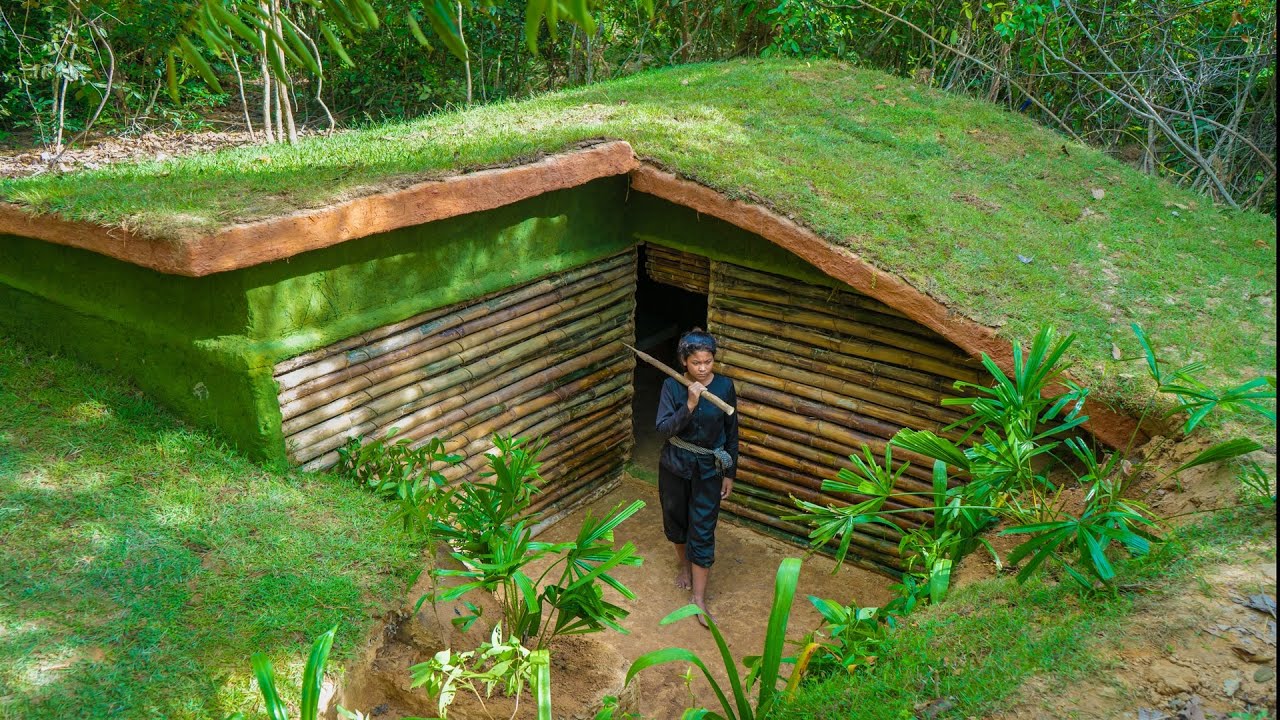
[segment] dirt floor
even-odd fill
[[[612,633],[568,638],[552,647],[554,704],[556,717],[591,718],[605,695],[621,696],[625,706],[650,718],[677,718],[691,702],[718,709],[714,696],[700,674],[687,684],[683,677],[689,668],[679,663],[648,669],[623,693],[624,674],[631,661],[649,651],[672,646],[688,648],[704,659],[722,683],[727,679],[711,634],[691,618],[663,628],[660,619],[689,601],[688,592],[674,588],[675,565],[671,547],[663,535],[656,488],[627,476],[616,490],[547,530],[538,540],[561,541],[575,534],[582,515],[588,511],[601,515],[621,503],[643,498],[647,506],[617,530],[616,542],[634,541],[645,561],[641,567],[619,569],[614,575],[636,593],[636,601],[625,601],[610,590],[611,600],[629,608],[628,635]],[[447,621],[459,612],[460,603],[408,613],[387,628],[385,642],[350,670],[338,703],[379,717],[434,716],[436,704],[420,690],[409,690],[409,668],[450,643],[454,648],[474,648],[488,633],[478,626],[462,637]],[[784,557],[803,557],[803,550],[724,521],[717,532],[717,558],[708,587],[708,603],[737,660],[761,652],[777,567]],[[832,576],[833,563],[823,556],[806,558],[788,633],[793,638],[819,626],[821,619],[804,596],[809,595],[866,605],[880,605],[891,598],[888,578],[848,566]],[[507,717],[514,710],[509,700],[488,700],[485,708],[468,698],[457,701],[450,718]],[[533,707],[526,696],[517,717],[533,717]],[[425,579],[409,599],[410,605],[426,587]]]

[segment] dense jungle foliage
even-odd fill
[[[973,1],[865,0],[628,0],[623,2],[538,0],[260,0],[259,4],[218,0],[6,0],[0,7],[0,144],[43,147],[52,165],[62,148],[93,133],[129,134],[158,129],[246,128],[270,141],[291,140],[300,132],[414,116],[461,104],[493,102],[673,64],[748,56],[834,57],[914,78],[916,82],[981,97],[1033,116],[1065,134],[1101,147],[1146,170],[1192,187],[1225,204],[1272,210],[1275,196],[1275,2],[1238,0],[1129,0],[1106,4],[1069,0]]]

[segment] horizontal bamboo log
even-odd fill
[[[830,496],[753,469],[739,469],[735,483],[735,488],[742,484],[758,494],[769,493],[781,496],[782,499],[774,498],[775,502],[787,508],[787,512],[780,513],[780,517],[801,512],[794,506],[793,498],[810,502],[823,507],[845,507],[851,504],[846,500]],[[868,524],[860,528],[862,533],[896,544],[902,536],[902,528],[918,527],[916,523],[907,521],[895,522],[898,530],[879,524]]]
[[[726,347],[735,342],[763,348],[821,364],[826,367],[840,368],[850,373],[861,373],[877,380],[877,386],[887,380],[893,380],[896,384],[888,387],[901,387],[903,394],[912,394],[907,388],[918,388],[931,397],[935,396],[941,398],[958,396],[958,392],[953,387],[954,379],[816,347],[777,336],[743,329],[728,325],[714,323],[709,326]]]
[[[480,360],[509,348],[518,347],[520,353],[540,352],[557,342],[628,321],[631,314],[630,304],[596,305],[606,297],[573,314],[576,319],[566,325],[559,325],[555,319],[525,327],[505,337],[497,337],[475,345],[452,343],[431,352],[434,362],[405,370],[376,384],[333,400],[284,422],[283,429],[286,436],[365,404],[381,413],[428,394],[433,377]]]
[[[622,475],[621,469],[614,477],[608,478],[591,488],[589,493],[564,499],[544,508],[541,515],[537,516],[535,524],[530,527],[529,532],[530,538],[536,539],[540,534],[550,528],[570,514],[576,512],[579,508],[588,506],[614,491],[621,485]]]
[[[403,431],[430,421],[467,403],[496,391],[507,390],[505,397],[535,385],[606,361],[625,351],[617,341],[630,335],[626,327],[610,329],[600,335],[580,340],[589,352],[557,365],[550,364],[561,357],[552,351],[527,359],[537,349],[527,343],[467,365],[382,398],[376,399],[336,417],[288,436],[287,441],[293,447],[318,446],[326,442],[336,448],[349,437],[381,435],[396,426]],[[513,368],[505,372],[497,371],[507,367]]]
[[[858,293],[850,288],[833,288],[805,282],[729,263],[715,262],[712,267],[713,274],[730,281],[748,282],[756,285],[774,289],[796,296],[821,299],[830,298],[834,301],[846,306],[907,319],[902,312],[871,297]]]
[[[584,488],[598,483],[623,470],[625,462],[621,454],[616,457],[605,458],[609,460],[584,471],[554,490],[536,495],[529,508],[530,513],[537,513],[548,507],[553,503],[563,499]]]
[[[942,424],[934,420],[915,417],[902,412],[888,410],[880,406],[850,398],[837,393],[798,382],[730,365],[721,365],[721,372],[739,384],[748,384],[758,388],[765,388],[774,392],[840,409],[864,419],[859,425],[853,425],[856,429],[873,432],[888,440],[902,427],[932,431],[943,437],[957,439],[962,435],[955,431],[945,431]],[[872,424],[865,422],[865,418],[873,418],[884,431],[878,432],[871,430]],[[780,407],[787,407],[771,401],[765,401]]]
[[[740,437],[756,445],[815,463],[831,470],[824,477],[834,478],[840,469],[853,467],[848,455],[855,454],[861,458],[861,452],[845,453],[833,452],[814,446],[813,439],[793,430],[751,420],[744,415],[740,423]],[[897,485],[905,492],[931,492],[931,476],[913,464],[894,458],[894,470],[905,468]]]
[[[683,289],[695,293],[704,295],[708,293],[708,284],[696,278],[680,273],[676,273],[659,270],[651,270],[648,274],[653,281]]]
[[[848,367],[841,364],[815,360],[807,354],[795,354],[769,346],[743,342],[734,337],[724,335],[719,338],[721,347],[729,351],[742,354],[762,361],[789,366],[811,373],[827,376],[855,386],[924,404],[936,408],[950,416],[960,415],[958,411],[941,406],[942,400],[959,397],[953,394]]]
[[[488,449],[493,434],[498,433],[515,436],[523,436],[523,429],[552,415],[565,412],[570,398],[577,404],[607,396],[615,390],[630,395],[629,373],[622,367],[608,367],[596,373],[560,386],[526,402],[508,405],[499,415],[479,425],[470,427],[462,431],[450,433],[451,437],[445,444],[446,451],[455,452],[468,457]]]
[[[338,447],[352,436],[379,437],[394,427],[405,432],[495,393],[492,403],[502,402],[517,394],[616,357],[621,347],[616,341],[627,335],[624,328],[618,328],[598,337],[603,345],[568,361],[552,365],[561,356],[550,352],[502,373],[487,373],[478,377],[471,376],[480,369],[475,363],[450,373],[451,378],[437,379],[443,387],[413,401],[374,416],[376,409],[368,406],[358,408],[336,420],[317,425],[289,438],[287,442],[296,447],[313,447],[325,451]]]
[[[783,520],[781,518],[795,515],[798,511],[793,507],[777,504],[766,498],[734,492],[729,499],[733,502],[799,528],[808,528],[802,522]],[[851,545],[863,550],[869,550],[889,558],[898,558],[898,543],[890,541],[861,532],[862,528],[858,527],[851,535]]]
[[[382,368],[413,357],[418,357],[449,342],[473,336],[473,342],[484,341],[475,333],[524,317],[529,323],[538,319],[535,313],[551,305],[583,304],[615,291],[630,281],[628,268],[620,268],[544,294],[495,312],[490,312],[461,323],[451,324],[427,335],[425,325],[349,352],[324,363],[311,366],[311,370],[327,368],[327,372],[289,387],[282,382],[278,398],[282,406],[289,406],[299,399],[331,386],[360,377],[371,377]],[[430,326],[457,318],[457,314],[438,320]]]
[[[840,419],[841,411],[826,407],[829,412],[822,416],[809,416],[777,408],[742,396],[740,390],[739,405],[749,423],[770,423],[760,425],[769,431],[780,432],[781,427],[804,433],[809,438],[809,442],[844,455],[861,454],[863,445],[868,446],[876,457],[883,458],[888,440],[851,429]],[[894,448],[893,455],[895,460],[911,462],[915,469],[928,468],[931,479],[933,460],[922,455],[900,448]],[[807,410],[821,410],[823,406],[803,406]],[[818,445],[824,441],[829,441],[831,445]],[[924,477],[923,471],[916,476]]]
[[[834,479],[839,469],[849,464],[836,461],[831,464],[810,460],[752,441],[743,441],[741,445],[741,454],[753,459],[779,466],[808,477],[815,483],[809,487],[820,489],[823,480]],[[919,493],[926,493],[928,488],[911,480],[900,480],[899,484],[894,487],[903,494],[893,496],[887,502],[895,507],[923,509],[932,507],[931,499]],[[857,503],[868,498],[865,495],[850,493],[829,493]]]
[[[723,512],[729,516],[729,520],[802,547],[808,547],[807,529],[793,523],[789,523],[731,501],[724,501],[721,506]],[[869,550],[865,556],[852,551],[846,557],[845,563],[894,577],[900,576],[903,562]],[[836,548],[829,545],[818,550],[824,554],[834,555]]]
[[[784,323],[822,330],[877,343],[895,350],[897,354],[914,353],[952,364],[963,365],[969,361],[968,356],[955,347],[929,341],[913,335],[826,314],[768,303],[716,295],[712,300],[713,306],[727,313],[743,314]]]
[[[500,309],[558,288],[621,267],[634,267],[636,256],[634,250],[629,249],[606,259],[589,263],[574,269],[543,278],[513,289],[504,289],[470,300],[418,314],[403,321],[368,331],[323,348],[300,355],[276,364],[275,375],[278,382],[292,371],[361,346],[371,344],[388,336],[415,329],[421,334],[428,334],[439,328],[422,326],[444,316],[453,314],[466,307],[474,307],[479,311]],[[285,379],[286,385],[292,386],[295,382]]]
[[[959,380],[979,382],[982,377],[976,369],[912,353],[905,353],[898,349],[871,342],[829,335],[810,328],[753,316],[726,312],[713,303],[708,310],[708,320],[711,327],[728,326],[777,336],[845,354]]]
[[[769,450],[744,444],[739,460],[741,468],[750,472],[785,482],[793,486],[806,488],[816,493],[835,498],[847,504],[854,504],[868,500],[869,496],[858,493],[832,493],[821,490],[822,476],[828,473],[820,467],[817,471],[809,464]],[[932,514],[920,511],[919,497],[908,495],[896,495],[884,502],[885,509],[899,511],[886,518],[902,526],[918,526],[932,522]],[[781,487],[771,487],[767,489],[782,491]]]
[[[503,432],[503,425],[507,423],[512,412],[536,402],[543,409],[557,399],[554,393],[547,393],[540,389],[536,389],[505,402],[468,414],[459,413],[448,417],[453,422],[443,427],[439,422],[428,425],[419,425],[401,433],[396,437],[410,440],[415,448],[435,437],[451,441],[445,445],[446,451],[456,453],[466,446],[483,438],[490,438],[495,432]],[[626,401],[630,391],[630,387],[622,387],[622,383],[616,381],[608,387],[602,386],[580,395],[581,405],[560,409],[568,420],[608,405]],[[307,463],[304,469],[316,469],[330,466],[337,462],[337,452],[330,452]],[[473,453],[461,452],[464,460]],[[617,390],[614,395],[608,393]],[[449,477],[447,469],[444,474]],[[539,413],[538,418],[545,416]],[[513,432],[503,434],[519,434]]]
[[[852,402],[849,409],[912,428],[911,421],[929,421],[938,424],[949,424],[964,417],[955,410],[925,403],[899,395],[858,385],[825,372],[803,369],[788,363],[776,362],[725,347],[718,354],[718,359],[725,365],[782,380],[798,383],[807,387],[829,391]]]
[[[623,475],[626,466],[621,462],[616,462],[597,469],[574,480],[573,485],[564,492],[530,509],[533,517],[537,517],[545,513],[552,513],[555,507],[569,507],[579,505],[584,497],[592,495],[594,489],[604,485],[612,484]]]
[[[624,286],[581,304],[568,301],[551,305],[526,315],[451,341],[315,392],[282,406],[281,410],[287,425],[294,426],[298,423],[314,424],[316,418],[324,419],[361,402],[359,396],[377,397],[408,384],[424,379],[544,333],[549,329],[576,320],[585,320],[589,325],[598,324],[601,318],[613,314],[631,313],[633,304],[632,287]]]
[[[897,316],[878,313],[820,299],[806,297],[802,294],[793,294],[718,277],[716,282],[717,294],[721,297],[760,302],[856,322],[910,335],[940,345],[949,344],[946,339],[919,323]]]
[[[833,494],[823,493],[820,489],[821,485],[820,481],[803,473],[793,471],[780,465],[769,463],[748,455],[740,455],[739,459],[741,471],[751,474],[751,482],[768,489],[780,492],[788,492],[820,505],[829,504],[829,500],[812,500],[801,496],[801,490],[819,494],[822,498],[833,498]],[[932,520],[931,516],[912,512],[896,505],[892,509],[904,511],[890,514],[885,518],[904,530],[919,526]],[[834,497],[838,504],[853,504],[866,500],[865,496],[854,494],[840,494]]]
[[[896,425],[860,415],[855,413],[746,382],[735,382],[739,402],[746,399],[800,416],[825,420],[881,439],[882,443],[892,438],[900,428]],[[875,448],[875,444],[867,443]]]

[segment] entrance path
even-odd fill
[[[787,557],[805,558],[787,634],[792,641],[820,625],[821,619],[805,596],[876,607],[891,599],[889,578],[847,565],[832,576],[833,561],[823,555],[805,556],[805,550],[722,520],[718,527],[716,557],[708,589],[708,604],[740,667],[742,656],[761,655],[776,573],[780,561]],[[728,693],[727,677],[711,634],[690,617],[665,627],[658,624],[663,617],[689,602],[689,593],[674,588],[676,570],[673,552],[663,533],[657,490],[651,485],[627,476],[617,490],[560,521],[537,538],[541,541],[557,542],[573,539],[587,510],[599,518],[617,505],[641,498],[647,505],[615,531],[615,543],[635,542],[644,565],[619,569],[613,574],[636,594],[636,599],[628,602],[608,588],[606,598],[627,608],[631,613],[624,623],[630,635],[607,632],[596,636],[624,657],[627,665],[648,651],[674,646],[687,648],[701,657]],[[721,713],[713,693],[699,671],[687,688],[682,676],[690,667],[674,662],[643,671],[623,699],[635,702],[633,709],[650,718],[678,718],[691,701]],[[784,652],[794,654],[795,647],[788,647]]]

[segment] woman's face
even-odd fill
[[[714,361],[714,356],[711,352],[704,350],[697,350],[690,354],[685,361],[686,374],[694,381],[705,384],[712,380],[712,368]]]

